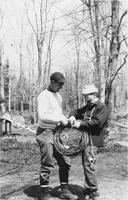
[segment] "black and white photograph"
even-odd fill
[[[111,200],[128,200],[128,68],[127,64],[128,56],[128,40],[127,36],[128,30],[128,0],[0,0],[0,200]]]

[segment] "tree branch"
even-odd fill
[[[37,32],[37,37],[38,35],[39,30],[38,26],[38,22],[36,10],[35,5],[35,1],[33,0],[33,5],[35,13],[35,19]]]
[[[28,21],[30,24],[36,36],[36,38],[37,36],[38,38],[37,33],[35,29],[28,16],[28,12],[26,10],[26,14]]]
[[[89,7],[90,3],[90,1],[88,0],[89,1],[85,0],[81,0],[83,3],[84,4]]]
[[[122,21],[124,17],[127,13],[127,9],[122,15],[119,22],[118,28],[118,32],[119,32]]]
[[[109,41],[110,42],[112,41],[107,37],[109,30],[109,28],[113,25],[109,25],[107,28],[105,35],[105,36]]]
[[[126,59],[128,55],[127,53],[124,58],[124,60],[120,67],[118,68],[116,72],[112,75],[112,79],[110,80],[111,84],[112,84],[112,83],[120,70],[124,65],[126,63]]]

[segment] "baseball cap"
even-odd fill
[[[85,85],[82,90],[82,94],[85,95],[93,93],[98,93],[98,90],[94,84],[89,84],[91,85]]]
[[[59,72],[54,72],[52,75],[51,73],[50,80],[58,81],[56,82],[64,83],[65,82],[65,78],[63,74]]]

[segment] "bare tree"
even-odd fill
[[[53,20],[50,31],[49,30],[48,37],[48,41],[46,42],[47,48],[46,60],[45,61],[43,73],[43,84],[45,88],[48,82],[51,68],[52,56],[52,48],[55,38],[57,34],[57,33],[58,32],[54,33],[55,20],[55,16],[53,19]]]
[[[102,36],[103,38],[102,31],[102,26],[100,16],[99,0],[82,0],[83,4],[87,6],[89,15],[90,21],[91,32],[93,37],[93,43],[95,54],[94,64],[95,68],[94,73],[94,82],[98,87],[101,94],[101,79],[102,63],[102,55],[103,51],[102,44]]]
[[[27,14],[27,18],[35,34],[37,47],[38,57],[38,79],[37,81],[40,86],[42,79],[44,79],[43,72],[44,73],[46,73],[47,70],[47,77],[48,76],[49,76],[51,61],[51,46],[53,42],[54,34],[53,36],[54,24],[55,20],[53,18],[52,20],[53,22],[51,26],[51,30],[49,32],[49,27],[48,23],[50,10],[54,4],[55,3],[49,0],[41,0],[37,1],[33,0],[33,7],[35,18],[35,25],[33,24],[28,15],[28,11]],[[45,53],[44,49],[46,48],[47,45],[47,53]],[[50,63],[46,67],[47,62],[49,62]],[[47,37],[48,33],[50,33],[49,36],[49,38]],[[44,58],[46,59],[44,62]],[[49,41],[46,40],[48,39]],[[42,64],[45,63],[44,65]],[[42,81],[45,82],[44,80]],[[39,9],[39,11],[37,10]],[[44,66],[44,70],[43,68]],[[47,69],[45,68],[47,67]],[[38,6],[38,9],[37,8]],[[49,58],[49,61],[48,60]]]
[[[2,40],[1,42],[2,39],[0,35],[0,94],[3,99],[5,97],[4,90],[4,83],[3,70],[2,57],[3,49]],[[1,32],[3,21],[3,14],[0,8],[0,32]],[[5,111],[5,107],[4,103],[2,104],[1,105],[1,110],[3,114]]]
[[[112,85],[115,78],[120,70],[126,63],[127,54],[125,51],[123,61],[121,65],[118,65],[118,59],[120,55],[120,53],[122,42],[127,38],[122,38],[120,34],[121,34],[121,26],[123,18],[124,18],[127,13],[127,11],[124,12],[120,18],[119,17],[119,1],[117,0],[113,0],[111,3],[111,25],[107,28],[111,28],[111,37],[109,38],[108,39],[110,43],[109,54],[107,69],[106,74],[106,92],[105,90],[106,97],[105,101],[108,106],[110,107],[110,112],[112,108]]]
[[[29,91],[27,96],[29,107],[29,112],[31,116],[29,117],[32,117],[34,119],[34,123],[36,123],[36,102],[35,100],[37,95],[36,94],[36,89],[35,84],[36,80],[35,71],[35,66],[34,53],[34,49],[33,34],[31,34],[29,42],[27,46],[27,49],[29,61],[29,81],[28,79],[29,85]]]
[[[77,27],[78,22],[79,24],[79,20],[75,20],[77,19],[75,15],[73,19],[72,17],[72,21],[71,24],[72,22],[71,34],[74,41],[73,44],[74,44],[73,47],[75,51],[74,60],[74,66],[75,82],[75,92],[76,100],[75,104],[77,108],[78,107],[80,106],[80,61],[81,51],[80,53],[81,49],[82,40],[81,33],[81,29],[80,31]]]
[[[82,0],[82,1],[88,8],[89,15],[90,17],[91,29],[94,43],[95,57],[96,62],[95,63],[96,68],[95,69],[95,82],[99,87],[101,91],[101,95],[105,96],[105,101],[109,108],[110,108],[110,112],[111,114],[112,106],[111,108],[112,100],[112,84],[120,69],[125,65],[127,56],[125,52],[124,56],[124,59],[121,65],[119,67],[118,63],[118,59],[121,53],[121,47],[122,43],[126,40],[126,37],[121,35],[121,29],[122,21],[125,16],[127,13],[127,11],[124,12],[120,18],[119,13],[119,0],[112,0],[110,4],[110,2],[106,4],[107,3],[102,1],[96,0]],[[108,14],[103,13],[102,15],[103,9],[102,11],[104,4],[108,10]]]
[[[19,46],[19,58],[20,72],[19,78],[19,82],[18,86],[19,84],[19,89],[20,89],[18,93],[19,93],[20,99],[21,114],[23,114],[23,109],[24,111],[23,107],[24,101],[24,91],[23,87],[24,83],[24,76],[23,61],[23,22],[21,22],[21,32]]]

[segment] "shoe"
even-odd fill
[[[85,195],[89,195],[90,191],[87,187],[85,190],[84,188],[83,194]]]
[[[50,193],[49,188],[40,188],[40,196],[39,200],[53,200],[53,198]]]
[[[50,194],[46,194],[48,195],[42,196],[38,199],[40,200],[53,200],[53,198]]]
[[[70,192],[70,191],[67,184],[63,184],[65,185],[61,185],[60,195],[59,198],[66,200],[76,200],[78,197]]]
[[[89,193],[89,200],[96,200],[98,196],[100,196],[98,189],[97,191],[93,191]]]

